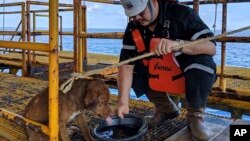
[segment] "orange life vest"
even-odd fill
[[[185,92],[185,79],[182,74],[183,74],[176,61],[174,55],[173,51],[172,53],[167,54],[159,57],[152,57],[148,60],[143,59],[143,60],[143,64],[149,68],[149,84],[150,88],[156,91],[167,92],[167,93],[178,94],[184,94]],[[145,46],[142,38],[138,29],[136,29],[132,31],[132,33],[136,47],[138,52],[145,52]],[[152,38],[150,41],[150,51],[154,51],[156,47],[160,40],[160,38]],[[148,62],[147,63],[144,63],[144,62]]]
[[[149,85],[151,89],[164,92],[176,94],[184,94],[185,92],[185,79],[181,70],[178,65],[173,52],[170,53],[159,57],[152,57],[149,61],[149,74],[150,72],[149,81]],[[160,41],[160,38],[152,38],[150,42],[150,51],[154,51],[156,46]]]
[[[144,43],[144,42],[138,29],[136,29],[132,31],[133,40],[134,40],[136,46],[137,52],[141,54],[146,53],[146,49]],[[148,66],[148,60],[144,59],[142,59],[144,66]]]

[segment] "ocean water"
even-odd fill
[[[249,52],[250,47],[250,43],[227,43],[226,52],[226,65],[229,66],[236,66],[241,67],[250,68],[250,50]],[[100,39],[91,38],[87,39],[87,47],[88,45],[87,52],[90,53],[98,53],[119,56],[122,45],[122,40],[120,39]],[[71,36],[63,36],[63,40],[62,41],[63,49],[66,50],[72,51],[73,49],[73,37]],[[90,33],[111,32],[122,32],[125,30],[123,29],[88,29],[89,34]],[[221,43],[217,43],[216,50],[217,51],[215,56],[213,57],[217,65],[221,65]],[[232,115],[228,112],[214,109],[207,108],[206,111],[210,113],[227,117],[229,117]],[[37,36],[36,39],[37,42],[44,42],[44,43],[48,42],[48,36]],[[240,36],[244,37],[245,36],[249,37],[250,35],[250,31],[246,31],[232,35],[235,36]],[[12,37],[8,36],[0,36],[0,40],[5,39],[3,40],[8,40]],[[132,89],[130,97],[136,99],[137,99],[133,91]],[[116,94],[119,92],[115,89],[110,89],[111,93]],[[250,121],[250,116],[245,116],[244,114],[243,119],[248,120]],[[139,99],[148,100],[146,97],[147,96],[143,96]],[[72,31],[72,29],[66,29],[66,28],[62,30],[65,31]],[[15,41],[19,38],[15,37],[14,39]],[[221,33],[218,30],[216,34],[217,34]]]

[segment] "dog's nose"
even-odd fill
[[[107,124],[107,125],[111,125],[113,120],[111,119],[113,118],[109,117],[105,119]]]

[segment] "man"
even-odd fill
[[[174,46],[202,38],[213,36],[213,34],[200,18],[197,13],[188,7],[180,4],[172,0],[121,0],[121,3],[125,11],[125,14],[132,20],[128,23],[123,40],[123,47],[120,56],[120,61],[126,60],[133,57],[140,55],[135,44],[132,33],[133,29],[138,29],[142,37],[146,47],[146,52],[149,52],[149,42],[152,37],[157,37],[161,39],[155,50],[155,52],[158,56],[165,55],[173,51],[182,71],[183,71],[185,78],[185,92],[187,103],[187,114],[188,128],[191,132],[194,140],[204,141],[209,139],[210,135],[209,129],[204,124],[203,117],[203,113],[206,105],[207,97],[216,79],[215,73],[216,67],[212,57],[216,53],[215,44],[213,41],[207,41],[191,46],[187,46],[177,51],[172,48]],[[124,114],[129,113],[129,96],[130,88],[133,88],[138,97],[145,93],[150,102],[154,103],[156,110],[153,116],[147,118],[150,124],[158,124],[168,119],[172,119],[178,116],[179,114],[178,108],[166,93],[154,91],[148,86],[148,68],[144,65],[142,60],[124,65],[119,68],[118,79],[118,88],[119,92],[118,101],[118,108],[117,113],[120,118],[123,118]]]

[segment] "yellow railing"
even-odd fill
[[[58,11],[58,0],[50,0],[49,3],[49,44],[43,43],[37,43],[23,42],[18,42],[0,41],[1,48],[10,48],[27,50],[40,51],[49,52],[49,125],[48,130],[46,127],[42,126],[44,128],[43,132],[47,133],[50,137],[50,141],[57,141],[59,140],[58,135],[59,131],[58,118],[58,83],[59,79],[58,72],[58,65],[59,67],[58,60]],[[1,115],[9,115],[7,116],[11,118],[18,117],[22,117],[19,115],[17,115],[8,111],[1,109],[0,111]],[[28,122],[35,123],[35,122],[28,120],[24,119]],[[26,31],[23,26],[23,32],[25,32]],[[26,11],[23,8],[22,11]],[[23,24],[24,22],[26,20],[23,20]],[[24,57],[25,55],[25,50],[24,52]],[[21,13],[24,14],[24,12]],[[21,4],[23,7],[22,3]],[[25,36],[24,34],[23,37]]]

